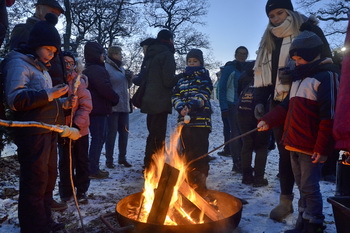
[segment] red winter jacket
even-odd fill
[[[341,76],[340,84],[339,93],[337,101],[336,108],[334,123],[333,133],[335,141],[335,145],[336,149],[347,150],[345,151],[350,151],[350,91],[350,50],[347,49],[345,54],[343,58]],[[347,29],[347,33],[345,41],[345,45],[349,49],[350,43],[350,22]]]

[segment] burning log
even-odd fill
[[[148,223],[159,224],[164,224],[173,193],[175,184],[176,185],[179,174],[179,170],[173,167],[166,163],[165,162],[162,172],[158,185],[157,189],[155,191],[155,195],[153,204],[149,215],[147,221]]]
[[[220,212],[219,212],[212,206],[202,197],[193,189],[185,182],[183,182],[181,186],[179,188],[179,192],[192,202],[198,208],[202,211],[203,211],[205,215],[213,221],[217,221],[224,218]],[[191,195],[195,195],[195,198],[191,198]]]

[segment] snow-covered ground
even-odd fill
[[[268,217],[271,210],[278,202],[279,198],[279,181],[276,176],[278,172],[278,152],[275,150],[269,153],[266,170],[266,177],[269,182],[269,186],[256,188],[247,185],[241,184],[241,175],[231,172],[232,162],[230,158],[218,156],[215,151],[212,155],[217,159],[210,162],[210,173],[208,179],[208,188],[228,193],[234,196],[245,199],[250,203],[243,206],[242,218],[239,225],[232,233],[279,233],[289,229],[293,228],[297,215],[297,202],[299,195],[296,187],[294,192],[296,197],[293,201],[295,212],[291,215],[282,223],[273,221]],[[116,203],[128,195],[142,191],[143,183],[143,179],[142,168],[145,144],[147,133],[145,119],[145,114],[141,114],[139,110],[135,110],[130,116],[130,133],[127,157],[128,161],[134,166],[130,168],[126,168],[119,165],[114,169],[109,169],[105,168],[105,158],[102,154],[100,162],[101,168],[110,171],[110,178],[103,180],[92,180],[88,193],[89,199],[89,203],[85,205],[80,205],[80,209],[83,219],[86,232],[108,232],[107,228],[104,228],[98,216],[111,212],[114,212]],[[17,204],[18,194],[12,198],[0,199],[0,220],[3,219],[0,228],[0,232],[5,233],[16,233],[20,232],[17,215]],[[321,180],[321,190],[324,200],[325,225],[327,226],[325,232],[330,233],[336,232],[332,208],[331,204],[327,202],[327,197],[334,196],[335,190],[335,184]],[[74,203],[68,203],[69,207],[65,212],[55,212],[53,215],[56,221],[62,221],[66,223],[67,232],[82,232],[77,210],[76,209]],[[223,143],[222,126],[220,114],[220,110],[216,101],[212,101],[214,112],[212,117],[213,125],[213,129],[210,138],[210,150],[219,146]],[[168,127],[168,137],[174,128],[176,123],[176,112],[169,116]],[[10,146],[2,155],[12,155],[14,147]],[[56,188],[54,195],[54,199],[60,200]],[[13,185],[9,184],[8,187],[15,187],[18,191],[18,183]],[[7,186],[2,186],[0,190],[1,193]],[[117,146],[114,157],[117,158]]]

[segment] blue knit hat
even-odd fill
[[[291,45],[290,49],[289,54],[291,58],[294,56],[298,56],[309,62],[313,60],[319,55],[321,54],[323,47],[323,43],[319,36],[318,36],[314,33],[310,31],[303,31],[294,39]]]

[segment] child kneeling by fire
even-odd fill
[[[323,202],[319,183],[323,164],[327,159],[327,155],[331,155],[333,147],[332,129],[336,96],[338,84],[338,76],[330,59],[320,59],[323,43],[321,39],[315,34],[309,31],[303,31],[292,43],[289,53],[290,57],[295,61],[296,66],[289,76],[292,83],[289,93],[282,103],[269,113],[262,117],[257,127],[259,131],[264,131],[284,123],[284,134],[282,138],[282,142],[286,149],[290,151],[290,155],[293,173],[300,193],[300,199],[298,203],[298,209],[299,213],[295,228],[285,232],[323,232],[324,228],[323,223],[324,218],[323,211]]]

